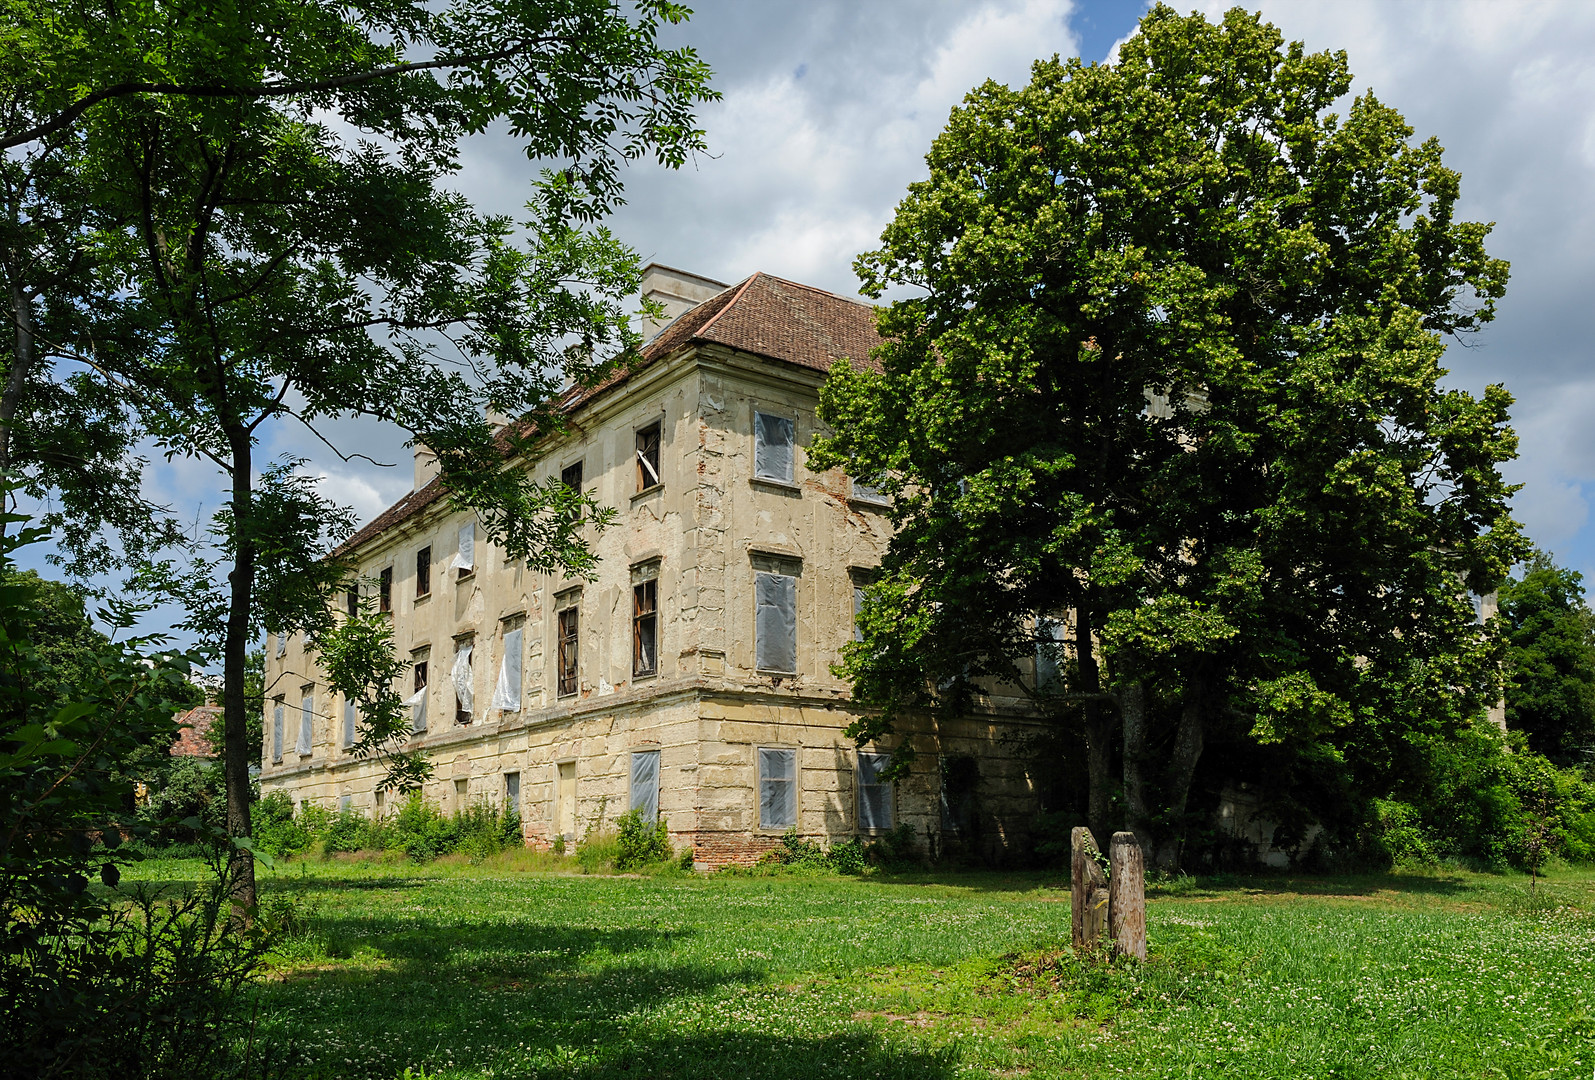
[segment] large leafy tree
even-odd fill
[[[1509,729],[1523,732],[1531,749],[1564,766],[1590,764],[1595,752],[1595,615],[1587,608],[1582,574],[1557,566],[1547,553],[1537,552],[1524,567],[1522,574],[1503,585],[1498,596],[1506,648],[1506,718]]]
[[[836,434],[817,441],[815,461],[873,479],[893,493],[896,534],[843,667],[871,713],[854,734],[873,738],[916,710],[966,708],[971,693],[994,682],[1022,692],[1083,735],[1089,771],[1089,824],[1101,834],[1113,824],[1117,796],[1126,821],[1174,862],[1193,777],[1213,725],[1240,725],[1251,741],[1307,743],[1330,755],[1387,753],[1417,728],[1453,731],[1489,700],[1495,679],[1489,637],[1475,626],[1461,586],[1492,589],[1521,548],[1497,465],[1515,452],[1501,387],[1477,397],[1441,388],[1443,340],[1489,322],[1508,273],[1482,246],[1489,226],[1453,219],[1460,177],[1371,92],[1345,104],[1351,80],[1343,53],[1310,54],[1257,17],[1235,9],[1217,24],[1156,6],[1111,65],[1038,61],[1028,87],[981,86],[968,95],[928,153],[929,179],[912,185],[876,250],[857,260],[866,294],[913,287],[881,313],[880,370],[838,364],[822,394],[822,415]],[[1034,662],[1060,677],[1034,681]]]
[[[592,566],[571,505],[585,497],[501,466],[560,420],[553,401],[567,382],[593,379],[633,341],[621,299],[636,289],[636,256],[593,222],[621,198],[621,167],[644,156],[675,167],[703,145],[692,110],[713,95],[696,54],[659,45],[660,28],[689,14],[666,0],[508,0],[444,8],[420,2],[333,4],[269,0],[216,7],[182,1],[136,6],[13,4],[11,89],[35,119],[0,141],[24,147],[71,135],[74,184],[60,219],[86,213],[86,281],[56,347],[124,401],[139,431],[166,453],[210,461],[226,476],[225,501],[204,550],[187,560],[147,561],[140,581],[183,597],[191,628],[223,657],[228,831],[249,835],[246,655],[263,628],[321,635],[332,628],[328,599],[349,583],[349,567],[327,556],[352,525],[313,490],[294,462],[260,463],[255,449],[266,426],[289,418],[313,427],[325,417],[363,413],[399,424],[434,450],[455,503],[475,509],[512,556],[581,573]],[[481,214],[448,187],[462,138],[502,122],[544,168],[529,206],[524,244],[513,221]],[[252,873],[239,854],[239,900],[253,901]],[[499,432],[490,414],[524,420]]]

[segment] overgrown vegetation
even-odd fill
[[[255,838],[259,848],[283,856],[360,852],[400,852],[420,864],[456,852],[477,861],[521,844],[521,825],[518,815],[481,801],[448,815],[419,793],[413,793],[389,816],[369,817],[351,806],[335,811],[307,801],[296,807],[289,796],[281,791],[269,794],[255,806]]]

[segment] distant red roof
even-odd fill
[[[203,705],[178,715],[177,721],[181,729],[169,752],[174,756],[207,757],[212,756],[212,749],[205,736],[212,724],[220,721],[223,711],[221,707],[212,705]]]
[[[836,360],[845,358],[874,367],[870,352],[881,340],[876,330],[876,312],[872,305],[759,272],[682,314],[642,348],[638,357],[589,390],[569,392],[561,408],[570,412],[626,381],[652,363],[690,344],[712,343],[814,370],[828,371]],[[435,478],[418,491],[412,491],[367,524],[336,549],[340,553],[353,549],[425,509],[447,493],[440,479]]]

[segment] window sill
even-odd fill
[[[638,491],[630,497],[633,503],[644,498],[657,493],[663,490],[664,484],[661,482]]]
[[[433,595],[430,591],[426,593],[418,594],[414,598],[414,602],[418,604],[424,601],[429,601]]]
[[[756,488],[767,488],[779,493],[789,495],[801,495],[802,489],[795,482],[755,476],[750,478],[750,484]]]
[[[634,672],[632,678],[633,684],[642,681],[652,681],[658,679],[658,671],[658,669],[641,672]]]
[[[459,573],[455,580],[458,581],[464,581],[475,577],[476,572],[473,568],[472,570]]]
[[[882,511],[890,511],[894,505],[890,502],[862,498],[855,496],[849,496],[848,501],[851,505],[861,508]]]
[[[764,669],[755,669],[755,674],[758,676],[784,678],[784,679],[797,678],[798,672],[794,671],[780,671]]]

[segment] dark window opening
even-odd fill
[[[392,587],[393,571],[391,567],[386,567],[379,573],[379,611],[384,612],[390,612],[392,607]]]
[[[428,662],[425,660],[415,661],[414,668],[414,691],[418,692],[426,688],[428,680]]]
[[[657,632],[658,628],[657,595],[657,580],[650,580],[634,585],[634,657],[633,676],[653,675],[657,673]]]
[[[638,465],[638,479],[637,490],[642,491],[661,484],[660,461],[661,423],[655,423],[636,432],[636,450]]]
[[[572,607],[558,612],[558,661],[557,697],[575,696],[578,688],[577,676],[578,672],[577,662],[579,622],[578,608]]]
[[[432,559],[430,546],[418,550],[416,561],[416,596],[424,596],[430,593]]]
[[[351,617],[357,616],[359,612],[359,593],[357,588],[352,588],[347,591],[346,600],[346,608],[347,614]]]
[[[561,483],[573,493],[578,493],[582,490],[583,481],[584,463],[580,460],[562,469],[560,476]],[[580,518],[579,510],[573,512],[571,516],[573,520]]]

